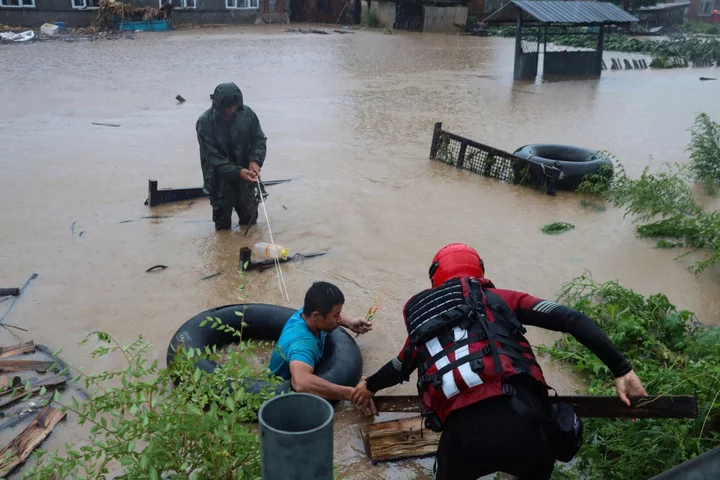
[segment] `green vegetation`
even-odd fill
[[[604,40],[604,51],[610,51],[640,53],[648,54],[654,57],[673,58],[679,57],[695,60],[720,61],[720,39],[713,37],[696,37],[667,40],[643,40],[617,34],[607,34]],[[549,28],[548,33],[548,42],[560,46],[595,49],[597,42],[595,35],[576,35],[583,32],[583,28],[570,28],[566,30],[567,34],[562,34],[560,30]],[[496,36],[511,37],[515,35],[515,26],[488,29],[490,35]],[[528,30],[527,35],[531,35],[528,39],[532,38],[532,31]]]
[[[650,395],[696,395],[700,414],[697,419],[639,419],[635,421],[593,418],[585,419],[585,442],[578,456],[577,473],[589,480],[648,478],[715,447],[720,441],[720,328],[704,328],[696,321],[693,313],[676,307],[662,294],[643,296],[614,282],[598,284],[588,276],[581,276],[564,285],[559,296],[560,301],[583,312],[595,321],[632,364]],[[549,353],[553,358],[573,364],[576,369],[589,377],[589,395],[616,395],[612,375],[601,361],[570,336],[564,336],[551,347],[538,347],[542,353]],[[565,468],[556,468],[554,479],[579,478]]]
[[[90,392],[89,398],[81,404],[74,396],[70,404],[63,403],[58,392],[52,402],[79,416],[78,423],[91,425],[89,442],[84,445],[67,444],[64,453],[39,451],[40,464],[27,470],[22,478],[33,479],[71,478],[108,479],[110,463],[119,463],[122,469],[114,479],[159,479],[161,474],[170,475],[164,478],[202,480],[223,478],[252,479],[260,477],[259,442],[250,422],[256,421],[257,410],[273,393],[251,394],[240,388],[244,377],[267,379],[272,386],[276,380],[265,374],[256,372],[248,361],[255,346],[248,342],[241,342],[238,351],[222,355],[223,364],[212,375],[195,368],[195,363],[200,357],[220,362],[221,358],[215,348],[180,350],[169,368],[159,370],[157,360],[150,362],[147,355],[150,344],[141,337],[129,345],[121,345],[107,333],[93,332],[81,344],[96,336],[100,344],[89,356],[95,360],[110,354],[122,354],[126,364],[122,369],[78,376]],[[211,327],[241,335],[218,319],[210,320]],[[173,380],[178,377],[184,379],[177,387],[173,387]]]
[[[547,224],[541,228],[542,232],[549,235],[563,233],[574,229],[575,227],[574,225],[564,222],[554,222]]]
[[[720,261],[720,210],[707,211],[696,200],[692,190],[692,182],[696,181],[702,184],[707,192],[715,192],[720,184],[720,126],[704,114],[699,114],[692,129],[692,139],[689,146],[690,160],[685,164],[667,165],[664,171],[651,174],[647,166],[638,180],[630,178],[618,162],[613,173],[609,168],[601,169],[596,175],[591,175],[578,187],[578,191],[596,195],[601,199],[612,202],[616,206],[625,208],[625,213],[633,216],[640,236],[658,240],[658,248],[686,247],[690,250],[680,257],[699,251],[705,256],[690,266],[697,274]]]
[[[37,449],[38,465],[28,469],[21,478],[39,480],[80,478],[101,480],[110,477],[109,465],[119,465],[121,471],[111,473],[118,479],[144,479],[157,480],[161,477],[174,480],[255,479],[260,477],[259,442],[253,426],[262,403],[273,396],[272,390],[280,381],[265,368],[261,370],[253,364],[253,352],[262,344],[242,339],[242,332],[224,324],[219,318],[208,318],[200,325],[230,333],[238,339],[238,348],[224,352],[206,346],[204,350],[179,348],[171,365],[164,369],[158,369],[158,361],[147,354],[151,345],[141,337],[127,345],[122,345],[106,332],[92,332],[80,344],[86,344],[95,337],[99,345],[88,355],[95,361],[109,355],[121,357],[125,366],[116,370],[90,374],[74,369],[78,374],[74,381],[84,385],[89,397],[81,403],[73,397],[71,402],[64,402],[61,393],[56,393],[51,402],[78,416],[78,425],[91,425],[89,441],[82,445],[66,444],[64,454]],[[241,388],[246,379],[261,379],[268,382],[268,391],[255,394]],[[195,364],[200,358],[218,363],[218,368],[211,374],[195,368]],[[239,300],[243,302],[245,285],[238,286]],[[175,387],[173,381],[182,379]]]
[[[720,124],[712,121],[707,114],[703,113],[697,116],[694,126],[691,130],[692,139],[688,147],[692,161],[689,165],[690,171],[696,180],[702,184],[708,194],[715,194],[720,183]]]

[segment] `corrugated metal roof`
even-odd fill
[[[639,19],[611,3],[605,2],[555,1],[513,0],[486,18],[485,22],[510,22],[515,20],[518,9],[524,13],[523,17],[535,21],[544,23],[605,24],[637,22]]]

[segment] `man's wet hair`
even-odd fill
[[[345,299],[343,294],[338,287],[330,283],[322,281],[315,281],[305,294],[303,313],[309,315],[316,311],[323,316],[328,315],[332,310],[334,306],[344,304]]]

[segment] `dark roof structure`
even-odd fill
[[[518,12],[521,12],[523,24],[530,24],[535,23],[548,24],[604,25],[639,22],[638,18],[628,13],[614,4],[606,2],[584,1],[550,1],[512,0],[485,19],[485,23],[511,23],[516,21]]]

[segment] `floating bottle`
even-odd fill
[[[281,245],[264,242],[259,242],[254,245],[252,253],[253,258],[257,261],[267,260],[277,258],[284,260],[288,260],[289,250]]]

